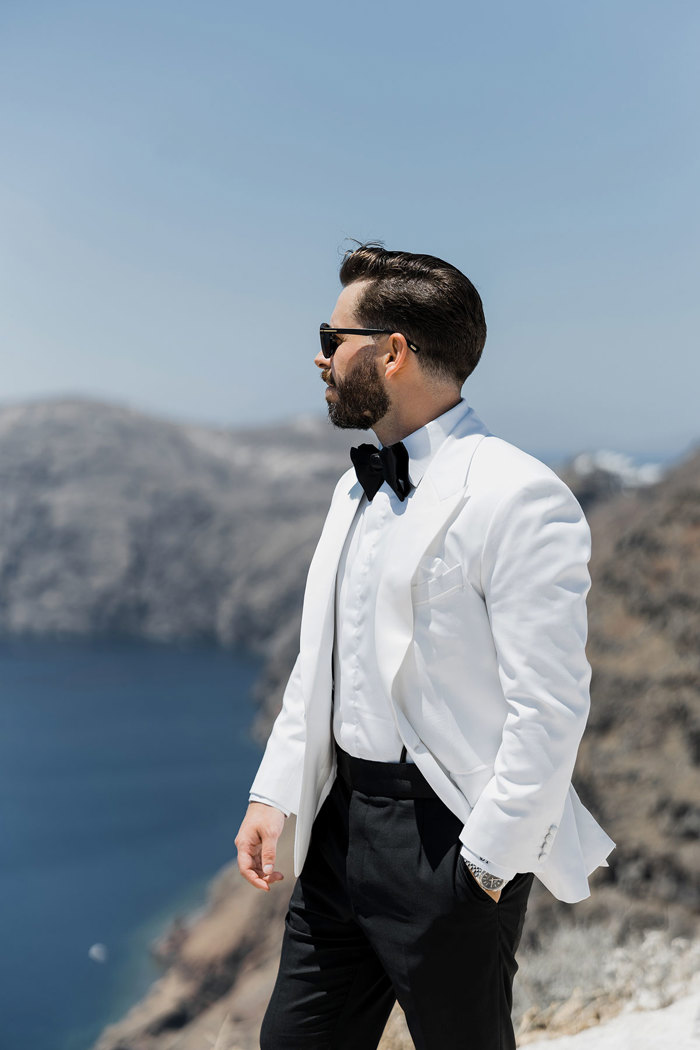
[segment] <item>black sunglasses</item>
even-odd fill
[[[380,330],[376,329],[356,328],[333,328],[325,322],[320,325],[320,337],[322,352],[325,359],[331,359],[341,342],[336,338],[340,334],[361,334],[365,335],[388,334],[393,334],[394,329],[386,329]],[[411,350],[418,353],[419,349],[417,345],[407,340],[407,344]]]

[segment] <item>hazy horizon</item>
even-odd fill
[[[347,434],[349,443],[357,440],[378,441],[371,429],[365,432],[340,430],[330,423],[326,412],[297,412],[278,419],[239,424],[235,423],[217,423],[210,420],[186,417],[175,413],[143,407],[126,399],[108,398],[99,395],[93,396],[75,392],[71,393],[12,399],[0,399],[0,409],[33,405],[76,402],[115,407],[131,411],[162,422],[178,425],[192,425],[207,428],[250,432],[303,425],[308,421],[327,426],[329,431],[337,435]],[[642,449],[631,451],[606,445],[573,447],[539,447],[520,444],[521,448],[551,465],[563,465],[579,454],[609,452],[629,457],[630,462],[637,466],[647,463],[657,463],[666,467],[682,461],[700,450],[700,437],[681,449],[664,451],[652,449]],[[476,405],[472,405],[476,413],[481,416]]]

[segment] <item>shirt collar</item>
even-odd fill
[[[409,478],[413,486],[417,486],[434,456],[446,438],[454,429],[469,408],[464,398],[460,398],[459,403],[402,439],[404,445],[409,455]]]

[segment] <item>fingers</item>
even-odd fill
[[[264,890],[269,891],[269,883],[262,878],[262,874],[259,857],[248,848],[238,844],[238,864],[240,872],[247,881],[257,888]]]
[[[262,877],[269,883],[282,880],[284,877],[282,873],[275,869],[276,853],[277,836],[268,834],[263,836],[261,853],[262,863]]]
[[[276,855],[276,837],[267,832],[263,832],[261,853],[262,863],[262,870],[265,875],[271,875],[274,871]]]
[[[271,883],[283,880],[283,874],[275,869],[276,851],[277,842],[284,822],[284,816],[277,810],[269,806],[251,803],[235,841],[238,851],[238,864],[240,872],[249,883],[259,889],[269,891]]]

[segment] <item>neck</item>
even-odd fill
[[[461,394],[453,389],[440,398],[436,398],[427,403],[417,404],[406,403],[400,406],[393,406],[384,417],[373,425],[372,430],[384,447],[396,443],[458,404],[461,399]]]

